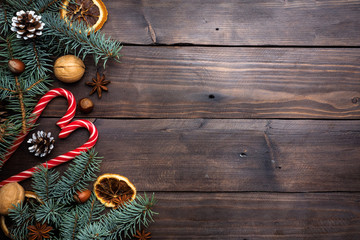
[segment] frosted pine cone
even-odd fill
[[[36,38],[36,36],[42,35],[42,31],[44,27],[45,24],[41,21],[40,22],[41,16],[37,15],[36,16],[34,11],[26,11],[20,10],[22,11],[17,12],[15,17],[12,18],[12,25],[11,30],[17,33],[17,38],[22,38],[26,40],[29,39]]]
[[[50,153],[51,151],[54,147],[54,143],[55,141],[53,137],[51,137],[51,132],[45,133],[47,132],[41,131],[36,132],[38,133],[33,133],[32,138],[31,138],[26,142],[32,144],[34,144],[28,148],[30,152],[34,152],[36,157],[37,156],[43,157]]]

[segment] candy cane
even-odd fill
[[[41,164],[41,165],[50,169],[68,161],[74,158],[82,152],[93,147],[97,141],[98,137],[98,132],[94,124],[86,120],[77,120],[64,127],[59,134],[59,138],[65,138],[74,131],[78,128],[81,127],[87,128],[90,133],[89,139],[86,143],[79,147],[65,154],[61,155],[46,162]],[[5,180],[0,183],[0,187],[8,183],[13,182],[18,182],[26,179],[31,177],[39,168],[36,166],[24,171]]]
[[[50,91],[42,97],[33,112],[35,115],[31,122],[35,123],[48,103],[55,97],[60,96],[64,96],[67,98],[69,106],[65,116],[60,119],[56,124],[62,129],[59,134],[59,138],[65,138],[78,128],[83,127],[88,130],[90,134],[89,138],[87,142],[81,146],[65,154],[61,155],[46,162],[41,164],[41,165],[50,169],[61,164],[70,160],[81,154],[81,152],[86,151],[91,148],[96,144],[98,137],[98,132],[94,124],[86,120],[79,120],[69,123],[75,115],[76,105],[75,99],[73,95],[65,89],[58,88]],[[5,180],[0,183],[0,187],[8,183],[13,182],[18,182],[26,179],[32,176],[39,168],[36,166],[24,171]],[[16,141],[19,139],[24,139],[27,134],[22,134]],[[12,151],[14,152],[17,147]],[[18,145],[20,145],[21,141]]]
[[[30,121],[30,124],[35,124],[37,120],[49,102],[54,98],[59,96],[63,96],[67,99],[68,103],[68,108],[66,114],[56,124],[61,128],[66,125],[72,120],[75,115],[76,107],[76,102],[74,97],[72,93],[64,89],[60,88],[56,88],[51,90],[42,97],[32,112],[33,116]],[[17,137],[12,146],[4,156],[3,163],[5,163],[17,149],[24,140],[28,133],[29,132],[22,133]]]

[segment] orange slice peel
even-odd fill
[[[76,22],[83,22],[88,28],[89,32],[93,30],[95,32],[101,29],[104,24],[107,20],[108,12],[104,3],[100,0],[76,0],[75,3],[72,3],[68,0],[63,0],[62,4],[62,8],[60,10],[60,17],[66,21],[71,23]]]
[[[128,178],[118,174],[107,173],[102,175],[97,178],[97,180],[94,184],[94,192],[98,200],[107,207],[117,208],[121,206],[125,203],[134,200],[136,196],[136,189],[134,185],[130,182]]]

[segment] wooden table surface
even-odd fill
[[[95,95],[91,96],[96,106],[92,114],[84,115],[77,111],[76,117],[89,119],[95,123],[100,133],[96,149],[104,158],[100,173],[112,172],[127,176],[135,185],[139,192],[155,193],[159,203],[155,209],[159,214],[150,229],[155,239],[360,239],[360,1],[356,0],[245,0],[241,1],[233,0],[104,0],[110,15],[102,31],[123,42],[122,64],[110,62],[105,72],[106,78],[112,82],[100,101]],[[1,180],[39,163],[39,159],[29,154],[24,143],[1,171]],[[55,123],[66,111],[65,99],[55,99],[46,109],[37,128],[59,134]],[[91,89],[84,84],[95,76],[96,69],[89,60],[85,76],[79,83],[68,85],[55,81],[53,87],[63,87],[73,92],[77,100],[88,95]],[[56,146],[49,159],[72,149],[86,141],[88,134],[85,130],[78,130],[65,140],[57,139]],[[25,181],[24,186],[30,189],[30,181]],[[66,169],[67,165],[57,169]]]

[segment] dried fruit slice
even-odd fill
[[[103,174],[97,178],[97,180],[94,184],[94,191],[97,199],[107,207],[118,207],[128,201],[135,199],[136,193],[136,189],[134,185],[125,177],[117,174]]]
[[[108,13],[105,4],[100,0],[76,0],[72,3],[68,0],[63,0],[63,6],[60,12],[60,16],[67,21],[74,22],[84,22],[90,31],[91,30],[97,31],[102,28],[103,24],[106,22]]]

